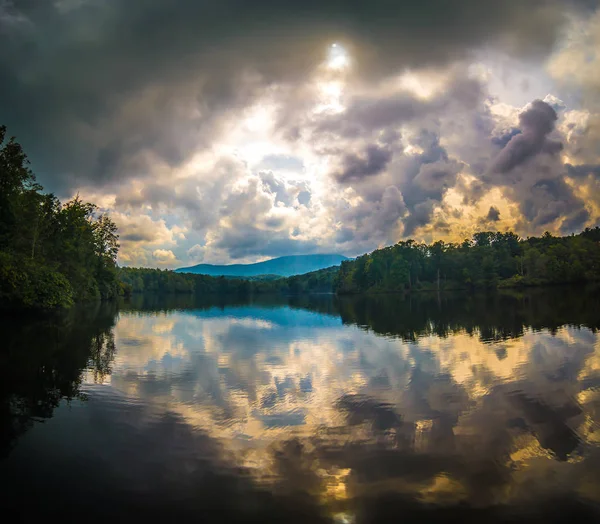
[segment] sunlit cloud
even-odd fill
[[[7,37],[6,125],[21,139],[43,184],[63,198],[77,194],[111,213],[121,230],[121,264],[174,267],[200,261],[251,262],[289,253],[336,252],[352,256],[411,236],[418,240],[459,239],[480,228],[512,229],[521,235],[570,232],[598,223],[600,117],[597,54],[600,15],[594,6],[550,0],[544,8],[519,2],[483,7],[469,0],[437,17],[443,24],[422,25],[421,5],[410,10],[387,2],[364,12],[328,4],[330,23],[310,25],[293,5],[277,11],[278,27],[288,28],[285,34],[259,29],[271,7],[267,1],[244,12],[244,22],[233,27],[217,10],[198,16],[194,5],[156,7],[164,16],[146,20],[146,11],[123,4],[112,10],[97,2],[60,1],[45,9],[2,3],[3,32]],[[508,172],[490,174],[524,139],[520,115],[538,99],[558,115],[544,143],[562,147],[554,157],[534,139],[521,164],[503,163]],[[160,18],[180,40],[149,45],[147,28]],[[61,36],[63,55],[46,54],[47,46],[19,44],[45,38],[46,31]],[[133,218],[169,232],[132,240]],[[49,105],[22,104],[19,99],[61,92],[73,94]],[[110,29],[120,16],[129,16],[133,25],[127,37],[116,41]],[[197,25],[198,20],[220,29],[222,43],[213,46]],[[80,71],[76,81],[63,85],[66,76],[47,72],[73,69],[75,61]],[[13,108],[26,107],[29,116],[21,118]],[[145,50],[154,47],[162,52],[148,57]]]
[[[597,334],[586,328],[563,326],[553,330],[525,328],[508,336],[501,332],[491,341],[491,326],[468,328],[429,324],[412,333],[407,325],[406,336],[379,336],[351,324],[339,325],[340,319],[300,310],[294,312],[294,329],[289,329],[286,308],[275,310],[244,306],[219,312],[188,311],[146,316],[135,313],[121,315],[115,328],[116,356],[109,385],[133,402],[148,405],[155,417],[163,413],[177,414],[188,424],[219,442],[237,466],[245,467],[258,482],[271,483],[277,476],[277,455],[286,441],[306,443],[305,453],[316,447],[348,446],[376,440],[379,445],[418,457],[439,456],[441,446],[450,446],[462,469],[466,455],[471,463],[494,460],[511,471],[510,485],[527,490],[523,479],[543,478],[550,471],[560,467],[568,477],[577,476],[578,453],[560,458],[557,442],[544,440],[544,428],[528,410],[535,410],[537,400],[559,408],[574,399],[587,416],[574,415],[568,420],[585,446],[595,446],[598,441],[591,417],[598,399],[590,385],[598,374],[600,345]],[[483,493],[497,497],[498,503],[513,503],[522,491],[473,486],[460,468],[426,474],[424,479],[388,485],[392,491],[415,493],[431,503],[477,499]],[[337,464],[335,458],[324,454],[311,458],[322,484],[317,494],[326,505],[345,501],[357,487],[354,466]],[[377,428],[372,420],[361,416],[378,406],[387,406],[385,428]],[[586,482],[573,483],[584,496],[597,500],[597,494],[586,491]],[[526,431],[510,422],[524,416],[531,427]],[[564,369],[579,370],[577,383],[566,377]],[[444,337],[437,330],[449,330]],[[359,481],[368,487],[369,479]]]
[[[328,50],[327,67],[334,70],[343,70],[351,66],[351,59],[347,51],[341,44],[337,43],[333,43]]]

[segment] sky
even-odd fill
[[[0,120],[25,148],[40,184],[64,200],[78,194],[109,214],[119,227],[121,265],[172,268],[200,263],[246,263],[289,254],[336,253],[353,256],[406,239],[460,241],[479,230],[512,230],[524,237],[544,233],[567,234],[600,224],[600,9],[598,0],[409,1],[309,0],[0,0]]]

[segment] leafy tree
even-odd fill
[[[119,246],[116,226],[107,215],[98,215],[96,206],[82,201],[77,197],[63,205],[54,195],[41,192],[44,188],[36,182],[23,149],[14,138],[6,140],[6,127],[0,127],[0,276],[0,299],[3,305],[12,307],[51,308],[61,306],[70,306],[74,301],[113,297],[124,291],[117,278],[116,261]]]
[[[556,237],[547,232],[541,237],[522,239],[512,232],[480,232],[459,244],[449,244],[439,241],[430,245],[417,243],[413,240],[402,241],[393,246],[377,250],[343,263],[334,282],[334,290],[340,294],[410,290],[468,289],[558,284],[600,280],[600,228],[586,230],[578,235]]]

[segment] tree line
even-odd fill
[[[600,227],[589,228],[577,235],[558,237],[546,232],[543,236],[520,239],[515,233],[480,232],[461,243],[447,243],[440,241],[430,244],[408,240],[358,257],[354,260],[342,262],[340,269],[333,282],[334,291],[339,294],[400,291],[471,289],[530,286],[596,281],[600,281]]]
[[[515,233],[481,232],[459,244],[439,241],[432,244],[418,243],[413,240],[404,241],[342,263],[340,267],[334,267],[285,278],[246,279],[173,272],[169,270],[137,268],[119,268],[119,277],[126,294],[148,293],[213,295],[218,294],[239,295],[281,293],[285,294],[322,293],[352,294],[386,292],[407,292],[434,290],[471,290],[493,288],[538,286],[556,284],[600,281],[600,228],[596,227],[571,236],[556,237],[547,232],[541,237],[519,238]]]
[[[95,205],[83,202],[78,196],[63,204],[52,193],[45,193],[29,167],[29,162],[20,144],[14,138],[6,139],[6,127],[0,125],[0,304],[5,307],[30,307],[43,308],[68,307],[76,301],[113,298],[119,294],[120,286],[117,276],[116,259],[119,246],[116,226],[107,215],[99,213]]]
[[[77,301],[112,298],[136,293],[189,294],[203,295],[226,294],[240,295],[277,293],[292,294],[333,292],[340,294],[532,286],[600,280],[600,228],[588,229],[577,235],[558,237],[546,233],[541,237],[519,238],[515,233],[481,232],[461,243],[438,242],[427,244],[409,240],[343,262],[340,266],[285,278],[242,279],[182,273],[167,270],[117,267],[118,241],[117,226],[93,204],[84,202],[78,196],[63,204],[52,193],[45,193],[36,180],[22,147],[14,138],[6,139],[6,128],[0,125],[0,304],[5,307],[32,307],[43,308],[68,307]]]
[[[143,268],[119,268],[118,275],[125,294],[127,295],[145,293],[174,294],[221,295],[271,294],[275,293],[292,294],[332,292],[334,279],[338,271],[337,266],[309,273],[285,278],[273,278],[269,276],[263,279],[255,276],[251,279],[222,277],[214,277],[200,274],[184,273],[177,273],[171,270],[166,270]]]
[[[119,276],[127,293],[139,293],[254,294],[281,293],[287,294],[326,293],[346,294],[448,290],[469,290],[537,286],[600,281],[600,226],[575,235],[560,237],[546,233],[540,237],[519,238],[516,234],[486,231],[477,233],[471,238],[460,243],[448,243],[441,241],[429,244],[409,240],[345,261],[339,266],[285,278],[246,279],[179,273],[168,270],[125,268],[119,269]]]

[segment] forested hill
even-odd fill
[[[600,227],[570,237],[555,237],[549,234],[524,240],[512,233],[481,232],[459,244],[439,242],[428,245],[410,240],[360,256],[355,260],[344,260],[340,267],[336,266],[300,275],[275,279],[255,279],[228,277],[214,277],[202,274],[178,273],[168,270],[137,268],[120,268],[119,275],[121,282],[128,293],[193,293],[198,295],[221,294],[279,293],[290,294],[336,292],[340,294],[350,293],[395,292],[460,289],[464,290],[503,287],[534,286],[557,283],[600,282]]]
[[[338,294],[350,293],[381,292],[448,289],[468,289],[546,285],[596,281],[600,282],[600,228],[596,227],[571,236],[557,237],[547,233],[540,237],[521,239],[514,233],[484,232],[476,233],[472,239],[459,243],[446,243],[439,241],[429,245],[409,240],[361,256],[352,261],[342,262],[338,275],[334,280],[334,289]]]
[[[338,265],[343,261],[349,258],[336,254],[313,254],[307,255],[284,256],[261,262],[252,264],[245,264],[223,265],[201,264],[195,266],[184,268],[180,268],[174,271],[180,273],[190,273],[214,276],[251,277],[262,275],[276,275],[284,277],[303,274]]]
[[[202,274],[180,273],[168,270],[141,268],[119,268],[119,277],[127,295],[131,293],[186,294],[192,293],[198,295],[222,294],[233,295],[281,293],[286,294],[319,293],[331,293],[333,289],[333,281],[338,272],[339,267],[331,267],[308,273],[274,279],[263,279],[227,277],[215,277]]]
[[[98,213],[96,207],[77,198],[63,204],[52,194],[44,193],[28,166],[28,160],[19,143],[13,139],[5,140],[6,128],[0,125],[0,308],[50,308],[71,306],[75,301],[115,297],[122,289],[117,278],[116,259],[119,246],[116,226],[109,217]]]

